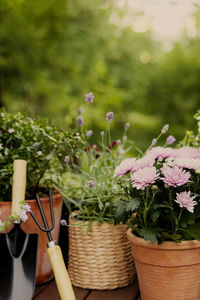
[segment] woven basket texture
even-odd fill
[[[88,233],[88,223],[86,222],[84,226],[79,224],[81,223],[70,216],[69,221],[69,246],[69,262],[68,271],[73,285],[83,288],[103,290],[108,289],[113,289],[125,286],[133,282],[136,276],[136,272],[131,252],[131,247],[127,237],[127,226],[120,224],[116,226],[105,222],[100,224],[92,222]]]

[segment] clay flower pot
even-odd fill
[[[45,232],[41,232],[30,215],[27,221],[21,223],[22,230],[26,233],[38,233],[39,235],[38,251],[37,260],[36,285],[38,285],[48,281],[53,278],[53,273],[46,249],[46,245],[48,241],[47,235]],[[59,236],[60,223],[62,207],[62,196],[58,193],[53,195],[53,205],[55,220],[55,227],[52,232],[53,239],[58,240]],[[7,221],[9,216],[11,212],[11,202],[0,202],[1,217],[2,221]],[[36,200],[29,200],[25,201],[31,206],[33,212],[42,225],[43,224],[42,220],[37,204]],[[51,224],[51,219],[49,205],[49,197],[41,199],[42,204],[47,217],[48,223]],[[6,230],[10,231],[12,225]]]
[[[174,242],[164,242],[160,245],[146,241],[133,235],[130,228],[127,233],[130,242],[132,246],[132,254],[134,258],[138,277],[142,300],[190,300],[188,299],[196,300],[200,300],[200,242],[194,240],[188,241],[184,241],[180,243]]]

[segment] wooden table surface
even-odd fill
[[[139,295],[138,284],[136,279],[135,282],[128,286],[123,288],[112,290],[103,291],[91,290],[83,289],[75,287],[74,286],[75,297],[76,295],[76,300],[141,300]],[[48,283],[40,286],[36,288],[35,294],[33,299],[36,300],[60,300],[60,299],[55,282],[56,281],[52,281]]]

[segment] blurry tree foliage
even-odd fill
[[[83,113],[87,120],[87,127],[93,129],[94,133],[93,142],[99,138],[99,131],[105,127],[105,114],[109,111],[114,111],[116,120],[112,124],[113,139],[118,137],[122,133],[125,121],[131,122],[129,136],[143,149],[160,130],[163,124],[170,123],[171,127],[169,133],[176,135],[177,139],[182,138],[186,129],[194,129],[193,115],[200,106],[200,58],[199,54],[200,44],[200,20],[199,7],[194,17],[196,21],[197,32],[194,37],[189,37],[184,33],[180,40],[175,42],[171,51],[166,52],[162,50],[162,45],[154,39],[151,31],[140,33],[134,32],[131,26],[119,26],[124,14],[107,0],[58,0],[0,0],[0,106],[4,106],[10,111],[27,111],[33,116],[41,115],[51,118],[53,123],[58,123],[66,128],[75,126],[78,105],[84,105],[84,95],[92,90],[95,96],[95,102]]]

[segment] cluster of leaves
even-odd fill
[[[29,199],[34,198],[36,192],[40,192],[40,186],[43,186],[42,191],[45,192],[50,186],[49,178],[51,177],[50,173],[54,172],[57,174],[66,170],[65,156],[70,154],[72,157],[76,157],[78,153],[77,149],[82,142],[80,135],[69,131],[63,131],[54,126],[51,126],[46,119],[31,119],[25,114],[17,113],[13,114],[9,113],[2,109],[0,112],[0,186],[1,190],[0,197],[0,201],[8,201],[11,199],[13,164],[14,159],[23,159],[27,161],[28,170],[27,175],[27,183],[26,198]]]

